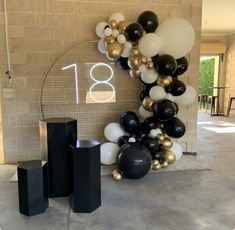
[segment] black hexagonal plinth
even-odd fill
[[[32,216],[37,214],[42,213],[47,209],[48,205],[48,187],[47,166],[47,162],[43,162],[40,160],[32,160],[34,161],[29,161],[21,163],[17,168],[18,176],[18,187],[19,203],[19,207],[20,213],[24,214],[28,216]]]
[[[71,152],[72,156],[73,167],[73,171],[72,175],[73,179],[73,191],[70,197],[70,205],[74,212],[85,213],[89,213],[93,211],[98,208],[101,204],[101,183],[100,160],[100,145],[97,141],[93,140],[82,140],[70,145]]]

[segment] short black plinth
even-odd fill
[[[34,161],[29,161],[21,163],[17,168],[18,176],[18,185],[19,205],[19,209],[20,213],[25,214],[23,215],[31,216],[42,213],[47,209],[48,205],[48,186],[47,167],[47,163],[40,160],[32,160]]]
[[[100,145],[97,141],[93,140],[82,140],[70,145],[72,157],[73,167],[73,191],[70,197],[70,205],[75,213],[89,213],[101,206],[101,183],[100,160]]]
[[[72,184],[71,179],[71,158],[69,148],[69,144],[77,140],[77,121],[73,119],[69,118],[51,118],[40,121],[40,144],[41,150],[42,160],[46,160],[48,163],[49,190],[49,198],[69,196],[71,193],[71,188]]]

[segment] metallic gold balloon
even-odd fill
[[[161,163],[157,160],[152,160],[151,164],[152,166],[156,166],[160,164]]]
[[[152,170],[158,170],[162,168],[162,166],[163,165],[159,164],[155,166],[152,166]]]
[[[164,140],[163,142],[162,140],[162,146],[163,144],[164,148],[169,149],[173,146],[173,143],[170,138],[166,137]]]
[[[163,134],[159,134],[158,133],[157,138],[159,142],[163,142],[165,138],[165,135]]]
[[[114,42],[110,44],[107,47],[106,51],[106,55],[108,59],[113,60],[118,59],[121,55],[123,51],[123,47],[120,43],[116,42]]]
[[[120,34],[123,34],[126,28],[129,24],[130,23],[125,20],[120,22],[119,23],[118,29]]]
[[[143,101],[142,103],[145,109],[149,111],[152,111],[152,106],[154,102],[149,96],[146,96]]]
[[[146,64],[148,61],[146,57],[145,56],[141,56],[139,59],[140,64]]]
[[[131,51],[131,55],[135,57],[139,56],[140,52],[139,52],[138,48],[132,48]]]
[[[155,68],[154,67],[154,63],[151,61],[150,61],[146,63],[146,67],[149,69]]]
[[[140,71],[135,69],[131,69],[129,73],[130,73],[131,78],[139,78],[141,74],[141,72]]]
[[[114,20],[112,20],[109,22],[111,29],[117,29],[118,27],[118,23]]]
[[[157,84],[163,87],[169,86],[172,82],[172,77],[170,76],[166,76],[168,77],[159,77],[157,81]]]
[[[166,161],[164,161],[161,165],[162,168],[166,168],[168,166],[168,162]]]
[[[128,63],[129,67],[136,70],[139,69],[140,63],[139,65],[139,61],[137,57],[131,57],[128,59]]]
[[[106,46],[107,46],[115,42],[115,38],[112,36],[107,36],[104,38],[104,42]]]
[[[173,152],[169,150],[166,150],[163,152],[165,161],[167,161],[169,165],[170,164],[171,164],[175,162],[176,156],[174,152],[173,154]]]
[[[122,179],[122,175],[117,171],[119,170],[114,170],[112,174],[114,180],[121,180]]]

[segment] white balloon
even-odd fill
[[[182,153],[182,148],[177,142],[173,142],[173,145],[170,150],[175,153],[176,157],[176,160],[178,160],[182,157],[183,151]]]
[[[118,142],[118,140],[120,137],[125,135],[125,132],[118,123],[111,123],[107,125],[106,126],[104,130],[104,134],[107,140],[111,141],[112,142]]]
[[[146,65],[145,64],[141,64],[139,68],[139,70],[142,74],[143,73],[147,71]]]
[[[119,31],[116,29],[114,30],[112,30],[112,35],[113,37],[117,37],[119,35]]]
[[[112,30],[111,28],[106,28],[104,31],[105,36],[111,36],[113,31]]]
[[[166,95],[165,89],[161,86],[155,86],[151,88],[149,92],[149,96],[155,101],[159,101],[164,99]]]
[[[137,141],[136,140],[134,137],[130,137],[128,140],[129,143],[133,143]]]
[[[153,112],[145,110],[143,106],[141,105],[139,108],[139,113],[143,118],[147,118],[153,116]]]
[[[142,81],[146,83],[146,84],[150,84],[155,82],[156,81],[158,76],[157,72],[153,69],[148,69],[145,71],[141,72],[141,77]]]
[[[180,96],[178,96],[174,97],[175,102],[180,104],[187,105],[193,104],[195,102],[197,95],[196,91],[195,90],[192,86],[188,85],[186,85],[186,89],[184,93]]]
[[[126,39],[124,35],[123,34],[119,34],[117,37],[117,41],[121,44],[124,44],[126,41]]]
[[[132,43],[127,41],[125,43],[125,48],[127,48],[127,49],[131,50],[132,46]]]
[[[122,16],[124,15],[118,12],[116,12],[112,14],[109,18],[109,22],[112,20],[114,20],[118,23],[126,19],[124,18],[126,17]]]
[[[173,102],[175,101],[175,96],[171,95],[173,94],[167,93],[165,97],[165,99],[169,100]]]
[[[116,162],[117,154],[119,150],[119,146],[117,144],[109,142],[102,144],[100,149],[101,153],[101,163],[105,165],[111,165],[115,163]]]
[[[98,45],[98,49],[100,53],[105,54],[106,48],[104,41],[104,38],[101,38],[98,42],[97,47]]]
[[[159,36],[162,42],[162,47],[160,53],[165,54],[170,54],[176,59],[180,58],[184,56],[189,53],[193,46],[195,39],[195,34],[194,30],[192,26],[187,20],[180,18],[176,17],[172,17],[165,20],[159,25],[155,33]]]
[[[95,30],[98,37],[99,36],[101,38],[105,37],[104,30],[105,26],[109,25],[105,22],[99,22],[96,26]]]
[[[162,134],[162,133],[161,129],[157,128],[155,129],[151,129],[149,135],[147,135],[151,138],[156,138],[158,134]]]
[[[144,35],[143,35],[141,39],[139,41],[138,48],[141,54],[147,57],[152,57],[156,55],[160,52],[161,48],[161,42],[160,38],[157,34],[153,33],[148,33]]]
[[[124,48],[122,53],[121,56],[124,57],[129,57],[130,55],[131,50],[127,48]]]

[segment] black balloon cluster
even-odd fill
[[[179,108],[176,102],[187,105],[193,102],[196,94],[193,89],[183,83],[178,77],[186,72],[188,68],[188,62],[185,56],[191,50],[194,40],[194,32],[190,24],[186,21],[182,19],[171,19],[159,24],[158,16],[153,11],[144,11],[139,16],[137,21],[129,24],[121,13],[115,13],[110,16],[109,23],[102,22],[97,25],[96,30],[97,35],[101,38],[97,45],[100,52],[106,54],[108,59],[117,61],[119,68],[129,71],[132,78],[139,78],[143,85],[143,89],[140,93],[139,97],[142,103],[139,109],[139,113],[142,118],[142,122],[136,113],[132,111],[123,112],[120,117],[120,129],[116,130],[111,130],[110,133],[119,133],[118,140],[114,139],[107,134],[106,138],[111,141],[115,140],[118,144],[119,148],[116,159],[117,169],[113,173],[113,177],[117,180],[123,177],[134,179],[143,177],[151,168],[157,170],[165,167],[180,158],[180,154],[174,147],[174,142],[169,138],[180,138],[185,134],[186,128],[183,122],[177,117]],[[186,40],[176,44],[171,37],[171,33],[180,38],[182,34],[178,35],[174,33],[175,26],[181,26],[184,36]],[[168,40],[168,44],[164,43]]]

